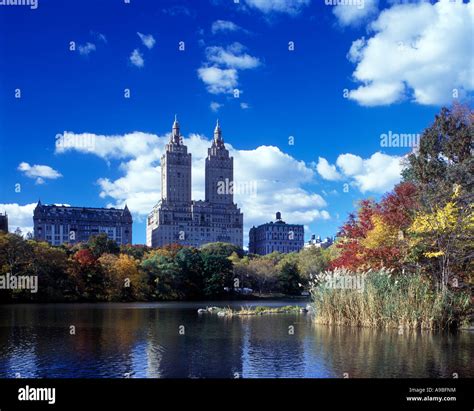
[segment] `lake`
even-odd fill
[[[212,305],[238,308],[245,305],[261,305],[272,306],[295,305],[295,301],[258,302],[240,301],[218,302],[115,303],[93,304],[29,304],[0,306],[0,377],[49,378],[135,377],[158,378],[218,378],[307,377],[318,378],[347,376],[352,377],[450,377],[456,372],[460,377],[474,377],[471,361],[473,334],[469,332],[449,333],[409,332],[399,335],[398,330],[378,330],[348,327],[333,327],[314,324],[311,314],[278,314],[244,317],[221,317],[209,314],[197,315],[197,309]],[[71,326],[75,327],[75,334],[71,335]],[[305,307],[306,301],[296,303]]]

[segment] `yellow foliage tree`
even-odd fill
[[[452,269],[453,264],[460,260],[465,261],[472,257],[473,242],[474,220],[474,206],[472,203],[468,204],[458,204],[458,199],[460,196],[460,187],[455,185],[450,201],[443,206],[436,207],[430,212],[419,212],[416,216],[408,232],[412,235],[411,242],[411,247],[420,247],[424,250],[423,255],[428,258],[433,259],[438,259],[440,271],[439,276],[439,280],[444,291],[446,289]]]
[[[110,300],[118,300],[130,298],[137,299],[139,298],[143,290],[144,284],[144,280],[138,267],[138,262],[132,257],[126,254],[121,254],[117,256],[110,254],[104,254],[99,259],[100,263],[108,281],[109,297]]]
[[[383,246],[387,246],[388,247],[397,245],[399,234],[398,235],[399,230],[397,228],[390,225],[386,223],[380,215],[374,214],[371,218],[373,228],[367,232],[366,237],[360,242],[364,247],[370,249],[376,249]]]

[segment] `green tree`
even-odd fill
[[[0,231],[0,264],[1,274],[9,273],[12,275],[16,275],[25,273],[32,258],[32,250],[31,245],[20,236],[22,235],[6,233]]]
[[[258,290],[259,294],[268,293],[277,291],[278,282],[277,271],[276,267],[280,256],[270,254],[267,256],[254,256],[249,261],[248,265],[251,279],[254,289]]]
[[[229,257],[235,252],[241,259],[244,254],[244,250],[240,247],[236,245],[228,243],[220,242],[215,242],[213,243],[208,243],[201,246],[200,250],[204,253]]]
[[[91,236],[87,244],[87,248],[91,251],[95,258],[99,258],[103,254],[107,253],[112,254],[119,254],[120,248],[115,241],[108,238],[107,234],[102,233],[97,235]]]
[[[301,250],[297,255],[297,261],[298,267],[302,278],[306,283],[309,279],[311,274],[316,275],[327,270],[329,265],[330,259],[330,252],[326,249],[314,247],[309,247]]]
[[[300,275],[297,264],[294,262],[285,262],[282,266],[278,276],[280,289],[284,294],[293,295],[300,295],[302,290],[301,285],[300,287],[301,281]]]
[[[200,250],[192,247],[185,247],[176,254],[175,261],[179,269],[179,284],[176,285],[181,288],[184,294],[184,297],[188,299],[197,299],[203,295],[204,285],[204,264]]]
[[[139,244],[135,245],[130,244],[120,245],[120,253],[128,255],[138,260],[142,260],[147,252],[151,250],[148,246]]]
[[[232,262],[225,256],[211,254],[203,251],[202,255],[203,265],[204,287],[203,289],[205,297],[210,298],[221,297],[224,293],[224,287],[232,287],[232,277],[233,271]]]
[[[439,114],[435,116],[433,124],[424,131],[421,137],[418,149],[407,157],[407,166],[403,173],[404,180],[412,182],[417,186],[420,199],[420,204],[427,211],[432,212],[433,205],[442,206],[449,201],[453,185],[460,185],[464,194],[458,201],[469,202],[472,195],[474,179],[474,160],[472,155],[474,130],[473,122],[474,114],[469,107],[456,104],[452,109],[442,108]]]

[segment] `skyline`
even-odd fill
[[[160,197],[160,160],[176,112],[192,158],[193,199],[204,199],[204,161],[217,118],[220,122],[226,146],[234,158],[236,183],[255,183],[257,196],[236,194],[236,202],[244,214],[244,246],[248,244],[248,228],[271,221],[278,210],[286,222],[305,225],[305,241],[313,234],[333,237],[359,199],[381,196],[400,180],[400,159],[412,148],[383,146],[383,135],[400,134],[418,135],[430,123],[442,105],[450,105],[453,99],[470,103],[473,89],[473,67],[468,58],[472,47],[472,2],[379,2],[366,0],[363,9],[352,6],[332,6],[312,1],[241,0],[239,4],[214,0],[196,7],[189,1],[165,1],[155,4],[86,1],[74,5],[73,17],[69,6],[54,1],[47,4],[39,1],[38,8],[0,7],[1,28],[10,40],[0,44],[0,149],[2,154],[0,211],[9,213],[10,232],[19,226],[27,230],[37,202],[93,207],[122,207],[127,204],[134,217],[133,243],[145,243],[146,216]],[[65,147],[58,144],[61,137],[85,140],[85,146]],[[95,141],[92,151],[86,144]]]

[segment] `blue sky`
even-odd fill
[[[204,158],[217,117],[222,127],[224,139],[235,157],[236,181],[254,189],[235,195],[244,215],[245,228],[272,220],[276,211],[281,211],[286,222],[305,224],[307,235],[333,236],[360,198],[379,197],[400,180],[401,159],[412,147],[381,146],[381,134],[418,134],[429,124],[442,105],[450,105],[454,99],[469,101],[474,88],[472,56],[472,3],[408,1],[397,2],[346,0],[346,4],[332,6],[329,0],[240,0],[238,5],[229,0],[175,1],[132,1],[128,4],[117,0],[69,2],[38,0],[38,7],[0,5],[0,176],[0,211],[8,211],[11,232],[18,226],[28,231],[32,225],[32,210],[39,197],[43,202],[98,207],[128,205],[135,217],[133,242],[145,243],[145,216],[160,197],[159,160],[176,112],[193,160],[193,199],[203,199]],[[76,144],[65,148],[57,147],[58,133]],[[124,98],[125,89],[130,90],[130,98]]]

